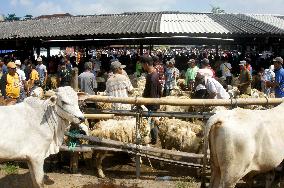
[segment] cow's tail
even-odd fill
[[[204,128],[204,136],[203,151],[204,157],[203,155],[203,160],[202,177],[202,183],[201,187],[205,187],[206,167],[207,169],[207,157],[209,141],[209,134],[212,127],[216,124],[220,123],[221,121],[219,117],[219,116],[214,115],[208,120],[205,127]]]

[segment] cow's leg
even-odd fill
[[[101,151],[97,153],[96,158],[96,165],[98,176],[101,178],[105,178],[105,177],[102,167],[102,162],[105,157],[106,157],[106,153],[108,152],[101,152]]]
[[[221,174],[220,169],[220,165],[219,165],[217,156],[215,139],[214,139],[217,135],[217,133],[214,128],[210,130],[209,139],[210,157],[211,171],[210,186],[208,187],[213,188],[219,188],[220,184]]]
[[[221,175],[220,166],[218,162],[217,154],[216,149],[216,143],[214,141],[216,140],[214,139],[215,135],[214,134],[210,134],[209,142],[210,152],[211,175],[210,182],[210,186],[208,187],[215,188],[219,188],[220,184]]]
[[[43,188],[44,186],[44,173],[43,168],[44,160],[38,159],[31,159],[29,165],[29,167],[31,174],[33,182],[35,188]]]

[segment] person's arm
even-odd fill
[[[47,81],[47,76],[48,76],[46,67],[45,66],[44,75],[45,73],[44,85],[46,85]]]
[[[1,93],[4,98],[5,100],[6,98],[6,90],[7,78],[7,74],[4,74],[1,79]]]

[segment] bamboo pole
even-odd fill
[[[123,143],[123,142],[106,139],[100,138],[93,136],[89,136],[78,134],[74,135],[67,132],[65,135],[81,139],[90,140],[88,141],[94,142],[99,146],[104,145],[116,148],[128,150],[136,152],[135,151],[138,149],[140,153],[146,154],[157,153],[163,155],[168,155],[181,157],[190,158],[201,159],[203,158],[203,154],[198,154],[183,152],[176,151],[172,150],[168,150],[139,145],[128,143]]]
[[[248,105],[276,105],[280,104],[283,100],[284,99],[278,98],[250,98],[228,99],[179,99],[157,98],[145,98],[139,97],[135,98],[131,97],[126,98],[118,97],[100,96],[96,95],[87,96],[85,100],[90,101],[96,102],[117,103],[133,104],[140,105],[145,105],[154,104],[163,105],[184,106],[227,106]]]
[[[113,119],[114,118],[114,114],[84,114],[84,117],[88,119],[100,119],[98,120],[107,119]]]

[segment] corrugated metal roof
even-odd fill
[[[202,34],[205,36],[209,34],[217,34],[215,35],[227,34],[284,34],[283,25],[283,16],[275,16],[232,14],[191,13],[166,12],[139,12],[135,13],[113,14],[105,15],[83,16],[31,20],[8,22],[0,22],[0,39],[29,38],[50,38],[50,39],[58,37],[74,38],[82,36],[93,36],[95,37],[100,36],[108,38],[118,35],[121,37],[135,35],[159,36],[163,34],[171,33],[179,35],[186,34],[198,35]]]
[[[284,31],[284,20],[282,19],[277,17],[277,16],[270,15],[266,15],[252,14],[247,15],[249,16],[260,21],[268,24],[277,28],[282,29],[278,32]],[[277,32],[278,31],[277,30],[274,31],[273,29],[273,32]]]
[[[228,30],[210,18],[205,14],[163,14],[161,18],[160,32],[165,33],[228,33]]]
[[[4,22],[0,23],[0,39],[6,39],[15,37],[18,38],[43,37],[71,36],[82,35],[89,35],[112,34],[128,34],[132,33],[143,34],[160,33],[160,22],[162,14],[158,13],[137,13],[135,14],[120,14],[110,15],[88,16],[68,17],[60,18],[44,19],[21,21],[8,22]]]
[[[247,16],[243,14],[209,14],[208,16],[220,24],[221,24],[232,33],[243,34],[264,34],[273,32],[277,33],[282,32],[282,33],[284,32],[275,27],[248,16]]]

